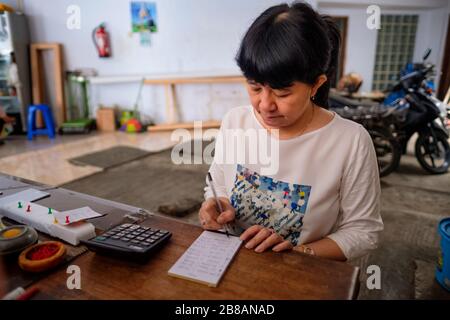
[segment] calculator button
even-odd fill
[[[122,224],[121,226],[125,228],[127,228],[133,225],[131,224]]]
[[[137,240],[131,240],[131,242],[135,244],[139,244],[141,242]]]
[[[159,239],[159,237],[154,235],[150,237],[150,239],[157,240]]]
[[[115,236],[117,235],[110,237],[115,240],[121,239],[120,238],[120,236]]]
[[[137,229],[138,232],[142,232],[141,233],[146,231],[146,229],[145,229],[141,227],[142,228]]]
[[[142,242],[142,244],[146,246],[150,246],[152,244],[150,242],[146,241]]]
[[[169,231],[163,230],[158,231],[164,235],[168,233],[169,233]]]
[[[152,244],[157,240],[152,239],[148,239],[147,242],[150,242],[148,243]]]
[[[137,240],[141,241],[145,239],[144,237],[136,237]]]
[[[142,226],[141,228],[147,231],[148,230],[151,228],[149,227]]]
[[[126,242],[128,242],[132,240],[126,237],[123,237],[119,240]]]
[[[120,237],[125,236],[125,233],[121,232],[120,232],[115,235]]]
[[[129,228],[129,229],[134,230],[140,228],[139,225],[131,225]]]
[[[100,236],[98,236],[94,239],[98,241],[102,241],[106,240],[106,237]]]

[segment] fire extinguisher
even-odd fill
[[[110,57],[111,55],[111,50],[109,40],[109,35],[107,31],[106,30],[104,23],[93,29],[92,36],[93,41],[98,53],[99,57],[102,58]]]

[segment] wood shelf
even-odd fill
[[[168,131],[179,129],[194,129],[194,122],[180,122],[178,123],[170,123],[160,124],[147,127],[147,131],[151,132],[155,132]],[[221,121],[215,120],[209,120],[207,121],[202,121],[202,129],[216,128],[220,128]]]
[[[164,86],[165,94],[165,106],[166,110],[167,122],[153,126],[148,127],[148,131],[152,132],[173,130],[182,128],[187,129],[194,129],[194,122],[179,122],[178,116],[179,116],[175,89],[176,85],[189,84],[206,84],[229,83],[236,83],[245,84],[245,77],[234,72],[225,72],[223,73],[188,73],[152,75],[132,76],[118,76],[96,77],[90,77],[88,81],[92,84],[108,84],[121,83],[138,82],[143,80],[145,85],[160,85]],[[220,127],[220,121],[212,120],[202,121],[202,128],[215,128]]]
[[[215,83],[244,83],[245,78],[241,76],[206,76],[204,77],[182,77],[176,78],[154,79],[145,79],[144,82],[146,84],[162,84],[166,85],[177,84],[183,84],[204,83],[208,84]]]

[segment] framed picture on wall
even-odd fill
[[[130,3],[131,10],[132,32],[136,33],[147,32],[157,32],[157,22],[156,3],[150,2],[143,2],[139,1]]]

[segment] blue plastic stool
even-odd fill
[[[44,104],[39,104],[37,105],[30,105],[28,111],[28,130],[27,137],[28,135],[28,140],[32,140],[34,135],[48,135],[50,139],[55,138],[55,129],[52,115],[51,110],[49,106]],[[36,120],[36,111],[40,110],[42,112],[45,125],[45,129],[36,129],[35,118]]]

